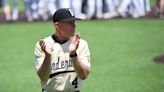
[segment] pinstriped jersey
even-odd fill
[[[54,36],[50,36],[44,39],[44,41],[45,43],[52,52],[51,53],[51,73],[48,81],[46,82],[42,81],[42,89],[46,91],[44,92],[56,92],[60,91],[65,92],[70,92],[79,91],[82,86],[83,82],[84,81],[77,77],[77,74],[74,69],[72,59],[71,61],[70,55],[68,49],[71,42],[74,37],[72,37],[67,41],[63,43],[60,43],[54,40],[56,39],[52,37]],[[82,63],[90,67],[90,53],[87,42],[84,40],[80,39],[79,46],[76,52]],[[40,47],[39,42],[37,42],[34,53],[35,53],[35,67],[37,71],[41,66],[43,63],[45,56],[44,52],[42,51]]]

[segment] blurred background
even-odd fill
[[[0,22],[11,21],[15,22],[16,21],[26,21],[30,22],[39,20],[46,21],[52,18],[53,13],[58,9],[61,8],[72,8],[75,13],[76,17],[78,17],[85,20],[96,19],[102,19],[121,18],[143,18],[147,17],[156,18],[163,18],[164,5],[164,1],[162,0],[1,0],[0,3],[1,11],[0,16]]]
[[[80,33],[83,39],[87,40],[90,49],[91,55],[91,73],[85,81],[84,85],[82,88],[81,92],[164,92],[164,67],[163,63],[154,62],[154,58],[159,56],[164,55],[164,36],[163,3],[164,0],[10,0],[6,1],[4,0],[0,0],[0,71],[0,92],[41,92],[41,87],[40,80],[37,75],[35,71],[34,55],[34,51],[35,45],[37,41],[51,35],[55,32],[51,19],[54,12],[58,9],[64,7],[66,8],[71,7],[74,11],[76,16],[80,18],[84,19],[84,21],[76,21],[76,32]]]

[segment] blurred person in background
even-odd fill
[[[95,15],[97,19],[99,19],[103,18],[103,8],[104,4],[103,6],[103,0],[96,0],[96,14]]]
[[[51,17],[52,17],[54,13],[59,7],[58,3],[59,5],[59,1],[57,0],[39,0],[38,5],[38,13],[40,18],[41,16],[42,20],[46,21],[47,20]]]
[[[39,18],[38,15],[38,1],[36,0],[24,0],[25,6],[25,10],[26,16],[28,21],[31,22],[34,20],[37,20]]]
[[[151,10],[150,4],[150,0],[144,0],[145,9],[145,13],[148,14]]]
[[[141,9],[141,5],[138,0],[131,0],[131,2],[129,6],[128,7],[128,14],[133,18],[137,18],[141,17],[141,13],[139,12],[144,11],[144,7],[142,8]],[[143,1],[144,0],[142,0],[142,1]]]
[[[84,0],[72,0],[72,8],[74,11],[76,17],[79,18],[83,19],[87,19],[87,15],[82,12],[82,5]]]
[[[158,13],[156,13],[159,18],[164,18],[164,0],[157,0],[156,8],[156,12]]]
[[[87,12],[86,10],[87,14],[87,19],[90,19],[94,16],[95,12],[95,2],[96,4],[95,0],[87,0]]]
[[[92,16],[94,16],[99,19],[103,18],[103,0],[87,0],[87,19],[90,19],[94,17]]]
[[[128,11],[128,8],[132,2],[132,0],[121,0],[120,4],[118,8],[118,10],[117,10],[121,17],[125,18],[128,17],[128,13],[127,15]]]
[[[145,0],[122,0],[122,1],[119,7],[118,8],[118,13],[123,17],[128,17],[129,14],[132,18],[138,18],[142,16],[145,16],[147,10],[148,13],[150,10],[150,5],[148,1],[149,0],[143,1]]]
[[[48,10],[49,0],[39,0],[38,3],[38,13],[40,18],[41,16],[42,20],[46,21],[47,19],[48,21],[49,16],[48,15]]]
[[[59,0],[59,8],[71,8],[71,5],[72,1],[70,0]]]
[[[11,19],[11,13],[9,4],[8,4],[7,0],[0,0],[0,7],[4,8],[3,9],[3,13],[4,11],[6,21],[10,21]]]
[[[139,10],[140,8],[140,15],[143,16],[147,15],[151,10],[150,5],[150,1],[148,0],[138,0],[140,5]]]
[[[119,16],[118,15],[116,7],[117,9],[117,6],[118,0],[104,0],[105,4],[107,4],[107,9],[105,13],[103,15],[104,20],[105,19],[109,19],[115,17]]]
[[[58,9],[59,5],[58,7],[58,0],[49,0],[48,7],[48,11],[49,9],[50,16],[53,16],[54,12]]]
[[[13,21],[19,20],[18,19],[19,15],[18,6],[18,1],[20,0],[13,0],[12,12],[12,16],[11,17]]]
[[[25,11],[27,19],[28,22],[32,22],[33,21],[32,12],[31,3],[32,5],[32,0],[24,0],[25,6]]]
[[[31,4],[32,12],[32,16],[34,20],[38,20],[39,16],[38,15],[38,0],[32,0]]]

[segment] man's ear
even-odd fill
[[[55,26],[58,31],[59,29],[59,23],[57,22],[55,22],[54,25]]]

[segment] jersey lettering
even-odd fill
[[[68,67],[72,67],[73,66],[73,62],[72,64],[70,57],[69,60],[61,60],[59,55],[58,60],[57,62],[53,62],[51,68],[53,69],[51,70],[56,70],[63,69]]]

